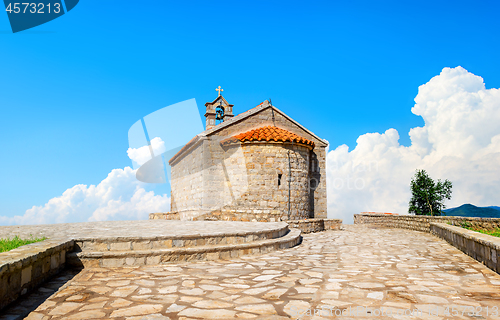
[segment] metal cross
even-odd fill
[[[218,96],[222,95],[221,94],[221,91],[225,91],[220,87],[222,86],[217,86],[219,87],[214,90],[218,91]]]

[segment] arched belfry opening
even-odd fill
[[[208,130],[221,123],[233,117],[234,117],[233,112],[233,104],[229,104],[225,98],[221,94],[224,90],[219,86],[214,90],[218,91],[218,95],[216,99],[211,102],[207,102],[205,105],[206,107],[206,111],[205,115],[206,119],[206,129]]]

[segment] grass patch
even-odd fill
[[[500,227],[499,229],[491,230],[487,230],[483,229],[473,228],[470,224],[464,223],[465,224],[461,224],[461,227],[466,229],[478,232],[489,235],[497,237],[500,237]]]
[[[6,252],[14,249],[24,245],[39,242],[47,239],[46,237],[38,238],[34,238],[31,234],[30,239],[22,239],[17,236],[11,239],[0,239],[0,252]]]

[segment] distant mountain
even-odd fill
[[[496,206],[484,207],[478,207],[471,204],[465,204],[456,208],[452,208],[443,210],[446,216],[456,216],[469,217],[492,218],[500,218],[500,207]]]

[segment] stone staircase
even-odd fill
[[[132,266],[155,265],[172,262],[204,260],[230,259],[244,255],[265,253],[277,250],[293,247],[301,242],[301,229],[290,229],[285,223],[273,227],[260,230],[227,232],[222,233],[192,234],[165,236],[149,236],[105,237],[75,239],[73,252],[69,252],[66,256],[66,261],[71,265],[81,267],[123,267]]]

